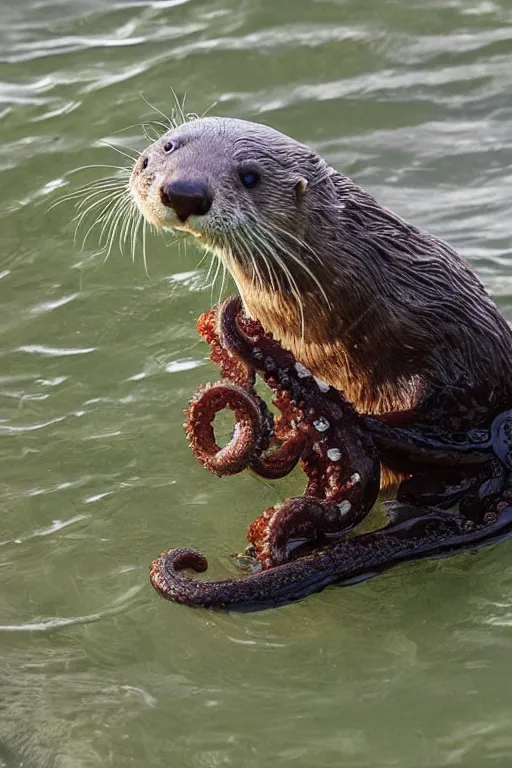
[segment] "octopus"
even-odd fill
[[[278,479],[290,473],[300,462],[308,481],[304,493],[264,510],[248,527],[246,557],[253,565],[252,572],[228,580],[204,581],[185,572],[205,573],[209,564],[203,554],[191,548],[174,548],[162,553],[150,566],[150,583],[165,598],[176,603],[207,608],[253,611],[297,601],[332,584],[348,584],[368,578],[408,560],[441,557],[500,541],[512,533],[512,410],[494,414],[478,393],[440,387],[412,410],[377,416],[358,413],[342,392],[315,377],[254,320],[245,315],[240,298],[233,296],[198,319],[198,332],[210,346],[210,360],[220,368],[221,381],[200,387],[190,400],[185,428],[196,460],[217,476],[233,475],[247,469],[266,479]],[[367,516],[378,498],[382,463],[403,477],[394,500],[386,502],[387,522],[382,528],[358,534],[353,531]],[[227,408],[234,413],[235,425],[230,441],[222,447],[217,443],[214,427],[215,415]],[[256,389],[259,378],[270,391],[273,411]]]

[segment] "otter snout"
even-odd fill
[[[202,216],[206,214],[210,209],[212,202],[212,196],[206,183],[200,180],[177,180],[162,185],[160,189],[160,197],[163,205],[173,210],[180,221],[184,223],[190,215]]]

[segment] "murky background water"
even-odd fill
[[[256,615],[211,615],[166,604],[148,586],[148,562],[168,545],[192,544],[207,552],[215,575],[234,572],[228,555],[242,546],[248,522],[281,494],[302,488],[299,475],[272,489],[246,475],[219,481],[196,464],[183,437],[181,411],[195,387],[215,375],[195,334],[195,319],[213,300],[198,253],[153,236],[148,240],[149,278],[144,271],[140,247],[135,262],[115,251],[105,264],[92,238],[83,253],[73,241],[72,203],[46,210],[62,194],[103,173],[69,174],[77,165],[125,162],[100,140],[141,148],[146,143],[136,123],[157,117],[140,96],[169,113],[174,89],[192,111],[202,112],[217,100],[216,113],[264,121],[310,144],[400,214],[451,241],[474,265],[512,321],[510,222],[512,182],[512,2],[483,0],[155,0],[151,2],[0,0],[0,458],[0,767],[156,766],[344,767],[510,766],[512,762],[512,543],[446,561],[408,565],[355,588],[330,589],[298,605]]]

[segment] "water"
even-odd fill
[[[444,561],[406,565],[368,583],[344,589],[330,589],[297,605],[255,615],[212,615],[171,605],[158,598],[148,584],[148,563],[163,549],[176,544],[196,545],[208,554],[214,576],[235,572],[228,555],[242,547],[248,521],[277,498],[303,487],[299,473],[271,488],[246,475],[219,481],[196,464],[183,438],[182,409],[198,384],[215,376],[195,332],[195,318],[212,300],[198,252],[154,236],[147,242],[149,277],[145,274],[140,246],[134,262],[115,251],[104,264],[92,236],[83,252],[73,243],[72,203],[46,211],[60,196],[105,171],[69,174],[78,165],[125,162],[101,140],[141,149],[145,142],[137,123],[158,117],[139,95],[167,113],[173,104],[171,85],[192,111],[203,112],[216,101],[215,113],[264,121],[310,144],[403,216],[450,240],[473,263],[508,318],[512,320],[510,242],[512,174],[512,2],[483,0],[245,0],[155,0],[151,2],[0,0],[1,231],[0,292],[0,491],[0,766],[32,768],[270,766],[372,768],[376,766],[494,768],[511,765],[512,543]]]

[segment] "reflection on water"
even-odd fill
[[[406,566],[358,587],[329,590],[298,605],[255,616],[212,615],[165,604],[147,584],[150,559],[172,544],[193,544],[208,553],[213,575],[234,573],[229,554],[242,548],[247,522],[277,498],[302,487],[299,472],[272,488],[246,475],[219,482],[195,464],[182,433],[182,410],[191,392],[211,375],[206,350],[195,335],[195,317],[219,296],[220,284],[205,286],[207,268],[195,248],[158,237],[147,238],[149,277],[145,274],[140,241],[135,260],[114,250],[105,263],[91,234],[84,251],[74,242],[73,201],[52,208],[58,197],[113,171],[97,167],[73,174],[80,165],[129,166],[130,160],[106,146],[112,143],[131,156],[147,143],[140,123],[161,118],[147,102],[168,114],[173,106],[172,87],[189,110],[213,112],[267,122],[309,144],[401,215],[449,240],[472,262],[507,316],[512,320],[509,215],[512,185],[512,2],[480,0],[317,0],[251,0],[184,0],[124,1],[4,0],[0,7],[0,207],[2,242],[0,269],[0,505],[0,766],[70,768],[90,766],[303,766],[397,766],[401,768],[510,766],[512,703],[507,674],[512,647],[512,574],[509,543],[472,556]]]

